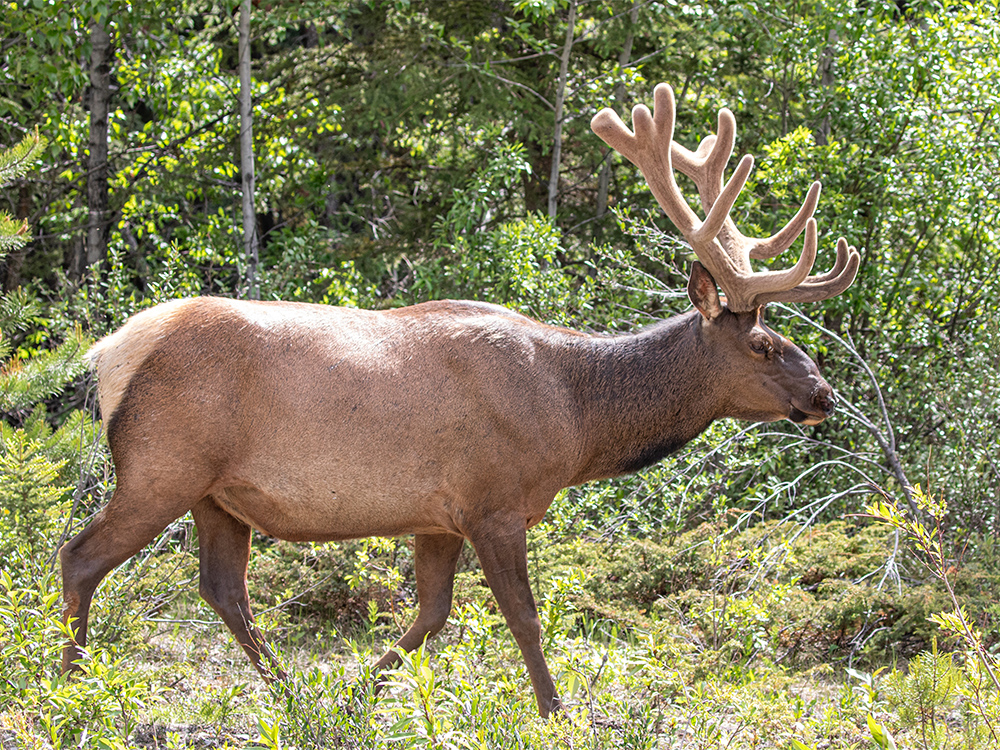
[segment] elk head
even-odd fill
[[[654,112],[639,104],[632,111],[633,133],[613,110],[605,108],[595,115],[590,125],[596,134],[639,168],[662,209],[680,231],[697,256],[688,284],[689,297],[702,316],[702,333],[721,364],[743,370],[741,381],[747,390],[735,395],[729,417],[768,421],[785,418],[814,425],[833,413],[833,392],[809,357],[791,342],[767,328],[761,320],[764,307],[769,302],[804,302],[824,300],[842,293],[854,281],[860,262],[860,254],[841,237],[837,243],[835,264],[828,273],[809,276],[817,255],[817,225],[813,216],[819,199],[820,183],[814,181],[799,212],[778,232],[769,238],[748,237],[740,233],[729,215],[753,168],[753,156],[744,155],[729,182],[724,182],[724,171],[734,147],[736,119],[728,109],[720,109],[717,134],[706,136],[694,153],[673,141],[675,102],[671,86],[662,83],[654,89]],[[805,230],[804,250],[795,266],[781,271],[752,271],[750,259],[770,259],[787,250]],[[695,182],[706,216],[701,220],[682,196],[673,174],[674,165]],[[726,296],[724,302],[718,295],[717,284]]]

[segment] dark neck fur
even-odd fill
[[[652,464],[680,448],[706,429],[718,415],[718,397],[712,392],[715,379],[706,360],[700,334],[700,314],[695,311],[666,320],[634,335],[589,339],[579,347],[581,353],[572,376],[582,413],[583,438],[581,467],[575,483],[633,472]]]

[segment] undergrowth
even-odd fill
[[[64,640],[56,576],[22,544],[7,558],[28,576],[0,575],[0,747],[185,747],[682,748],[973,748],[989,744],[999,695],[968,648],[944,652],[936,639],[949,639],[926,615],[948,611],[948,596],[932,580],[918,581],[919,558],[901,560],[906,586],[879,580],[879,567],[894,548],[893,528],[857,518],[821,524],[794,538],[776,521],[736,532],[720,521],[659,541],[558,538],[551,526],[534,529],[529,560],[543,624],[543,646],[567,709],[551,721],[539,720],[523,662],[471,554],[462,555],[452,616],[446,630],[382,677],[387,684],[377,695],[369,666],[416,614],[407,540],[285,548],[265,540],[255,557],[251,586],[259,612],[292,676],[287,683],[268,689],[195,593],[189,564],[196,539],[175,547],[161,544],[131,568],[115,573],[97,599],[103,600],[81,678],[66,680],[57,675],[58,654]],[[949,570],[950,584],[969,612],[983,603],[998,569],[994,560],[979,559]],[[145,607],[115,595],[121,578],[146,582],[147,601],[163,601],[151,615],[133,616]],[[187,591],[165,600],[148,578],[165,567],[173,572],[159,586]],[[269,609],[277,590],[294,604]],[[335,625],[327,617],[332,603],[343,610]],[[978,634],[986,649],[995,638],[988,628]],[[294,580],[301,574],[303,586],[296,599]]]
[[[915,488],[918,520],[882,493],[863,515],[804,526],[721,510],[710,523],[636,536],[567,533],[579,494],[559,497],[550,518],[529,533],[529,569],[543,624],[543,649],[567,708],[551,720],[540,721],[524,664],[470,549],[460,556],[452,616],[443,632],[378,678],[369,667],[416,616],[412,539],[300,545],[257,538],[249,577],[254,609],[289,672],[289,681],[267,687],[197,592],[197,534],[190,519],[181,519],[152,545],[106,579],[95,598],[88,649],[73,680],[59,675],[59,655],[68,634],[60,619],[61,596],[54,550],[67,531],[65,513],[84,517],[112,487],[97,453],[86,463],[80,441],[93,439],[93,425],[79,417],[53,432],[39,416],[0,434],[0,550],[0,748],[277,747],[434,748],[861,748],[971,748],[997,745],[1000,701],[993,650],[998,641],[993,594],[1000,583],[1000,557],[989,540],[964,540],[958,555],[940,531],[946,508]]]

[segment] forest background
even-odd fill
[[[693,3],[601,0],[406,2],[319,0],[252,3],[251,38],[256,266],[244,249],[237,66],[239,6],[199,0],[165,6],[147,0],[3,0],[0,75],[0,174],[3,206],[0,317],[0,747],[267,746],[610,747],[997,747],[1000,701],[995,665],[1000,569],[1000,245],[1000,10],[996,2],[717,0]],[[600,333],[629,331],[688,307],[683,288],[692,253],[659,212],[639,173],[588,132],[591,115],[605,105],[623,114],[667,80],[678,96],[677,140],[691,147],[712,131],[722,105],[738,117],[737,152],[756,154],[759,164],[734,212],[745,234],[768,235],[793,215],[813,179],[821,179],[819,268],[832,264],[834,238],[843,235],[862,252],[858,279],[847,293],[821,304],[771,306],[769,322],[809,351],[839,394],[838,414],[818,427],[718,423],[694,443],[642,475],[565,491],[533,534],[531,558],[549,658],[570,708],[559,720],[539,722],[522,664],[469,551],[463,556],[452,626],[406,660],[390,690],[373,697],[364,665],[400,632],[416,605],[409,539],[294,546],[259,537],[251,570],[254,604],[294,670],[288,687],[267,691],[196,593],[197,536],[184,518],[100,589],[84,678],[68,683],[57,675],[59,585],[55,552],[104,502],[115,482],[81,353],[140,308],[174,297],[208,294],[383,308],[440,298],[480,299],[506,305],[544,321]]]

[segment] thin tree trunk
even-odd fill
[[[110,97],[110,65],[112,52],[111,39],[103,18],[92,22],[90,26],[91,53],[90,60],[90,92],[89,153],[87,165],[87,189],[88,225],[83,258],[77,257],[71,272],[74,278],[81,279],[88,268],[103,261],[107,257],[108,221],[108,120]]]
[[[27,247],[19,247],[9,252],[4,262],[3,292],[10,292],[18,288],[21,283],[21,271],[27,252]],[[24,179],[19,189],[19,196],[16,217],[26,224],[30,214],[32,191],[29,183]]]
[[[239,100],[240,108],[240,145],[242,184],[243,241],[246,264],[246,274],[245,281],[248,299],[259,299],[259,290],[257,280],[258,252],[258,240],[254,194],[255,184],[252,121],[252,104],[250,50],[250,0],[242,0],[240,9],[238,61],[240,84]]]
[[[558,187],[561,157],[563,114],[565,95],[568,79],[568,66],[574,40],[574,31],[577,7],[577,0],[571,0],[565,40],[560,62],[560,72],[557,87],[555,106],[555,123],[551,170],[548,191],[548,217],[555,218],[558,202]]]
[[[835,50],[838,39],[837,30],[830,30],[828,38],[828,44],[821,54],[818,67],[818,71],[820,75],[820,83],[825,95],[835,84],[834,72]],[[819,125],[814,135],[815,140],[818,145],[824,146],[828,144],[831,128],[831,118],[829,113]]]
[[[632,48],[634,40],[634,29],[638,20],[639,0],[633,0],[628,22],[624,43],[618,58],[619,69],[624,69],[630,61]],[[606,157],[599,174],[599,179],[597,201],[597,219],[601,218],[606,214],[611,172],[611,160]],[[624,80],[619,80],[615,87],[615,100],[617,104],[616,111],[621,111],[625,96],[625,85]]]

